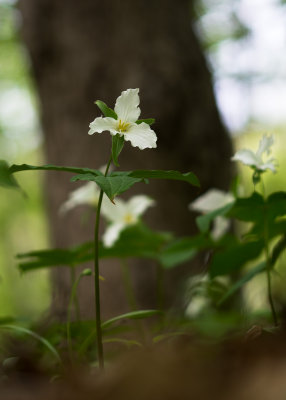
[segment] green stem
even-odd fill
[[[267,211],[264,207],[264,248],[266,260],[266,268],[267,282],[267,286],[268,300],[272,314],[274,324],[277,328],[278,324],[278,321],[272,294],[271,275],[271,270],[272,268],[270,255],[269,248],[269,236],[267,218]],[[265,192],[265,188],[263,180],[261,178],[262,190],[264,198],[265,199],[266,199]]]
[[[274,324],[277,328],[278,324],[278,321],[277,316],[274,305],[272,293],[271,278],[271,271],[272,267],[271,262],[269,250],[269,239],[267,222],[266,215],[264,218],[264,245],[266,260],[266,266],[267,282],[267,286],[268,300],[271,310]]]
[[[99,274],[99,258],[98,254],[99,246],[99,228],[100,214],[103,196],[103,190],[101,190],[100,193],[97,207],[95,224],[94,235],[94,248],[95,252],[94,267],[94,277],[95,297],[96,329],[97,333],[96,337],[99,366],[100,369],[104,369],[104,357],[103,350],[102,337],[100,307],[100,297]],[[107,176],[110,165],[112,160],[112,156],[111,156],[105,171],[105,176]]]

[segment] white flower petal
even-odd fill
[[[264,170],[269,169],[274,173],[276,173],[277,162],[276,161],[274,158],[270,158],[270,159],[261,165],[259,169]]]
[[[102,238],[103,240],[104,245],[107,247],[111,247],[116,241],[119,237],[121,232],[124,228],[124,224],[122,223],[111,223],[107,228]]]
[[[125,133],[124,131],[123,134],[126,141],[130,141],[132,146],[134,147],[138,147],[142,150],[146,148],[155,148],[157,147],[156,143],[157,139],[155,132],[151,129],[149,125],[143,122],[144,123],[136,124],[132,124]]]
[[[261,161],[253,151],[247,149],[244,149],[237,151],[233,157],[230,159],[234,161],[239,161],[246,165],[259,167],[259,166],[261,163]]]
[[[256,153],[256,154],[260,158],[265,151],[269,155],[271,151],[270,147],[274,144],[274,138],[272,135],[266,136],[268,135],[263,135],[263,136],[259,143],[259,147]]]
[[[222,216],[219,216],[214,219],[214,224],[213,228],[211,232],[212,237],[216,240],[222,237],[230,227],[230,220]]]
[[[204,213],[210,212],[216,209],[220,208],[233,201],[234,199],[233,195],[230,193],[225,192],[218,189],[211,189],[206,192],[206,193],[199,197],[189,205],[190,210],[198,211]]]
[[[118,198],[115,199],[115,204],[114,204],[105,196],[104,195],[104,200],[102,203],[101,214],[109,221],[113,223],[121,222],[120,223],[124,221],[124,217],[126,213],[126,203],[125,201]]]
[[[132,215],[132,216],[137,217],[143,214],[149,207],[154,205],[155,201],[149,197],[144,195],[139,195],[132,197],[127,203],[128,212]]]
[[[64,213],[77,206],[83,204],[87,204],[95,206],[97,205],[99,196],[99,189],[95,182],[91,181],[75,190],[70,193],[68,199],[60,208],[60,213]]]
[[[115,111],[118,117],[118,119],[127,122],[133,122],[137,121],[140,115],[140,108],[138,107],[140,102],[139,95],[139,88],[135,89],[130,89],[123,91],[116,101],[115,107]]]
[[[90,135],[97,132],[98,133],[100,133],[104,131],[110,131],[112,134],[116,134],[117,121],[114,119],[109,117],[103,118],[104,117],[99,117],[94,120],[94,121],[90,123],[89,127],[90,127],[88,134]]]

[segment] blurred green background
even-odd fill
[[[286,84],[285,73],[282,67],[286,52],[283,46],[286,37],[285,18],[285,2],[276,0],[245,1],[199,0],[196,7],[196,29],[206,53],[214,78],[215,90],[220,111],[238,149],[245,147],[255,150],[262,133],[274,133],[276,142],[273,151],[280,164],[277,174],[265,173],[266,189],[268,193],[277,190],[285,190],[284,174],[286,170],[284,130],[286,123],[286,113],[282,110],[286,103]],[[41,173],[17,174],[18,179],[29,196],[25,198],[15,191],[1,191],[0,204],[0,227],[1,231],[0,254],[0,316],[20,316],[24,318],[36,318],[49,308],[51,294],[49,277],[47,271],[38,271],[22,276],[18,273],[15,255],[22,252],[48,247],[48,226],[44,210],[45,201],[42,190],[43,181]],[[0,0],[0,158],[12,163],[22,163],[39,164],[43,162],[42,151],[42,133],[40,128],[36,93],[29,73],[30,63],[28,55],[20,40],[19,34],[21,19],[15,0]],[[249,307],[258,308],[266,306],[263,291],[264,278],[260,277],[246,287],[245,294]],[[247,167],[241,167],[242,183],[246,195],[252,191],[251,172]],[[285,256],[278,268],[280,275],[276,290],[282,293],[285,281]]]

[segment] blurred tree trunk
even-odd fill
[[[97,168],[106,163],[110,149],[110,135],[106,133],[92,136],[87,135],[89,123],[100,114],[93,102],[99,98],[113,108],[115,100],[123,89],[140,87],[142,118],[155,117],[157,122],[154,128],[158,136],[158,149],[140,151],[127,143],[120,158],[122,169],[158,168],[195,172],[201,181],[203,192],[211,187],[227,189],[231,176],[230,156],[232,151],[230,140],[220,119],[215,103],[211,78],[204,56],[191,26],[190,1],[156,0],[149,2],[142,0],[86,0],[82,1],[60,0],[20,0],[20,7],[23,17],[23,36],[31,56],[33,72],[40,100],[45,141],[46,161],[53,164],[83,166]],[[69,182],[70,175],[62,173],[48,173],[46,180],[46,194],[53,244],[59,247],[73,245],[92,239],[94,214],[88,214],[84,221],[81,215],[88,210],[80,206],[63,217],[59,216],[58,209],[65,200],[69,191],[75,189],[76,185]],[[169,182],[157,182],[149,185],[140,184],[136,189],[137,193],[147,192],[158,201],[158,206],[147,213],[146,221],[156,229],[173,231],[180,235],[195,232],[194,217],[186,207],[199,192],[186,184]],[[121,282],[120,267],[115,261],[106,262],[102,262],[102,274],[106,280],[102,285],[103,315],[107,317],[128,310]],[[155,300],[155,269],[153,264],[139,261],[132,269],[138,303],[143,307],[153,307]],[[69,270],[59,269],[53,275],[54,299],[53,303],[54,311],[59,316],[65,313],[70,289]],[[190,270],[189,266],[173,270],[167,277],[165,282],[169,303],[173,301],[179,282]],[[93,305],[93,294],[92,281],[85,277],[86,281],[80,285],[81,309],[83,314],[90,315]]]

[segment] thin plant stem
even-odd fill
[[[267,218],[267,211],[264,207],[264,248],[266,260],[266,268],[267,284],[267,288],[268,300],[270,307],[274,324],[277,328],[278,324],[278,321],[272,294],[271,275],[271,268],[272,268],[270,255],[269,248],[269,236]],[[265,190],[265,186],[263,181],[261,177],[261,183],[262,191],[264,199],[266,199]]]
[[[277,328],[278,322],[277,315],[275,310],[273,298],[272,294],[271,275],[271,268],[272,268],[270,256],[269,251],[269,238],[267,222],[266,216],[264,216],[264,245],[266,261],[267,286],[268,300],[271,310],[274,324]]]
[[[98,253],[99,247],[99,230],[100,214],[103,196],[103,190],[101,190],[100,193],[96,212],[96,216],[94,232],[94,253],[95,251],[94,260],[94,276],[95,298],[95,306],[96,330],[97,334],[96,335],[97,351],[98,357],[99,367],[102,371],[104,368],[104,359],[102,339],[101,319],[100,298],[99,273],[99,257]],[[111,156],[107,165],[104,176],[107,176],[110,165],[112,160],[112,156]]]

